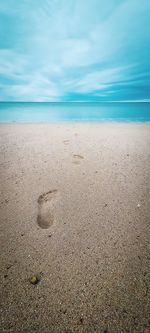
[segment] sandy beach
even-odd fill
[[[1,278],[0,291],[0,333],[8,332],[21,333],[59,333],[83,332],[88,333],[148,333],[150,325],[149,316],[149,280],[150,274],[149,258],[150,186],[150,123],[144,123],[76,124],[0,124],[0,263],[0,274]],[[39,279],[36,285],[31,283],[32,274]]]

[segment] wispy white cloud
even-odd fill
[[[21,76],[26,70],[28,68],[26,68],[28,64],[28,60],[26,56],[21,56],[15,51],[14,50],[0,49],[0,75],[4,75],[8,78],[10,78],[17,79],[19,75]]]
[[[112,86],[114,82],[117,82],[126,78],[126,72],[132,67],[130,66],[124,66],[122,67],[117,67],[103,70],[99,71],[92,72],[89,74],[85,75],[83,79],[79,80],[77,84],[77,88],[76,91],[81,92],[87,92],[99,90],[107,89]]]
[[[4,85],[2,88],[3,94],[8,96],[9,97],[8,100],[15,101],[27,101],[31,102],[38,101],[43,102],[41,101],[47,102],[45,101],[51,102],[56,101],[60,101],[61,99],[61,94],[55,89],[50,85],[45,87],[45,85],[40,84],[40,85],[34,82],[32,82],[28,84],[16,85],[4,87]],[[4,99],[0,98],[1,101],[4,101],[2,100]]]

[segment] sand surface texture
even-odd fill
[[[148,333],[150,328],[149,313],[149,260],[150,188],[150,124],[63,124],[59,125],[37,124],[22,124],[0,125],[0,273],[1,277],[0,290],[0,333],[8,332],[23,333],[33,332],[44,333],[64,333],[79,332],[92,333],[96,332],[103,333]]]

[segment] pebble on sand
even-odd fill
[[[36,285],[40,280],[38,276],[37,278],[37,276],[33,274],[30,278],[29,280],[31,284]]]

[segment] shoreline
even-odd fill
[[[109,120],[111,121],[106,120],[102,121],[87,121],[83,120],[83,121],[72,121],[49,122],[45,122],[47,121],[41,122],[19,122],[15,121],[9,122],[1,122],[0,120],[0,126],[3,125],[50,125],[48,126],[55,125],[70,125],[81,124],[86,126],[87,125],[118,125],[123,124],[121,125],[140,124],[150,124],[150,122],[149,120],[145,121],[144,119],[144,121],[138,120],[140,121],[130,120],[124,121],[126,120],[119,121],[115,121]]]

